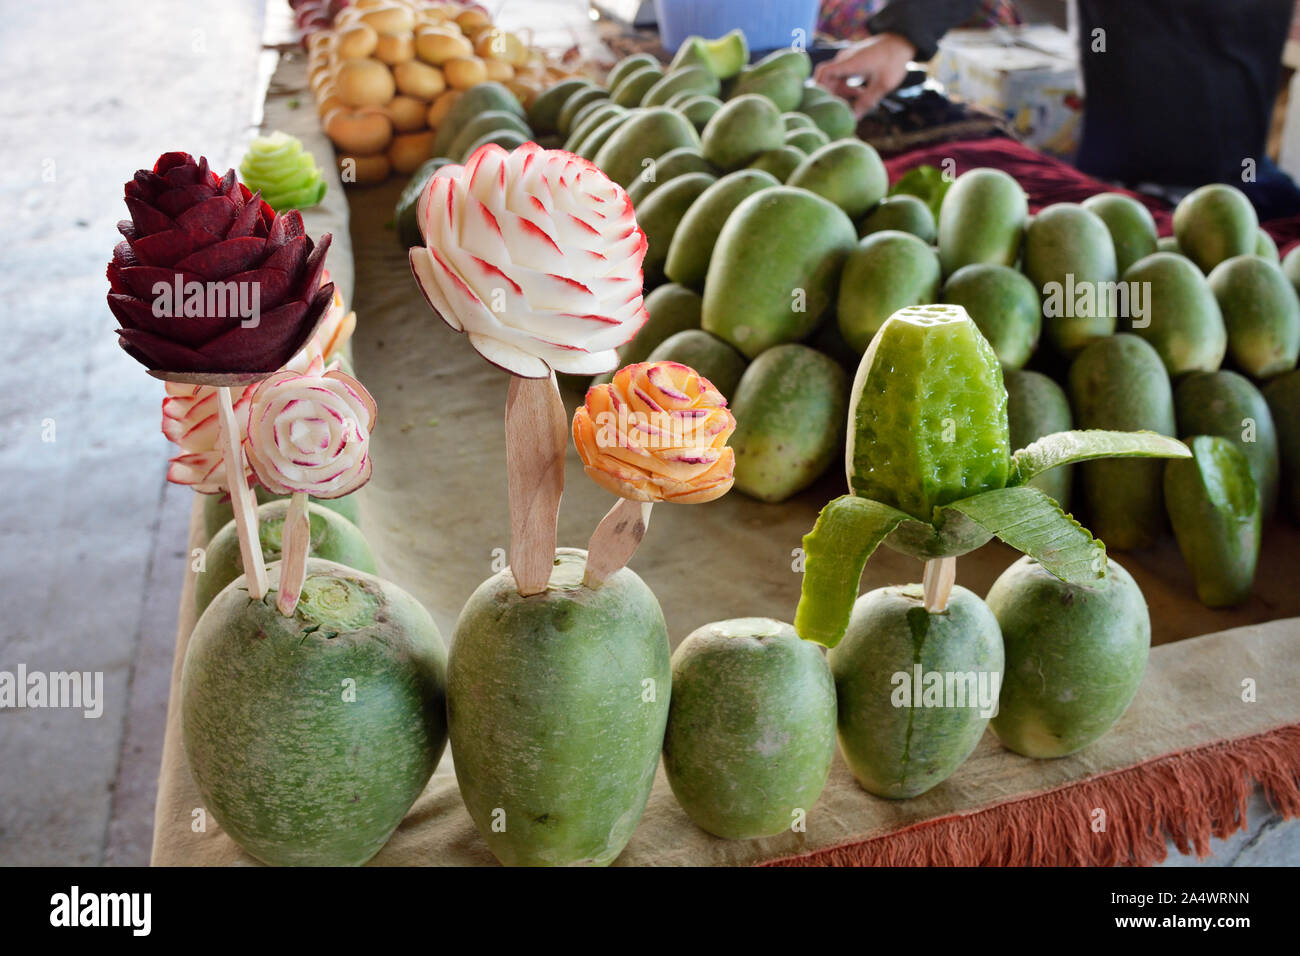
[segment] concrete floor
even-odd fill
[[[122,184],[169,148],[205,154],[219,170],[236,164],[251,127],[265,0],[224,0],[219,6],[180,0],[62,0],[58,4],[0,0],[0,128],[0,220],[7,228],[0,247],[0,362],[10,381],[0,401],[0,477],[7,492],[0,503],[0,671],[97,671],[103,673],[103,715],[93,720],[69,709],[0,709],[0,864],[146,864],[149,856],[154,801],[191,492],[164,483],[169,446],[158,429],[162,386],[117,347],[104,273],[123,217]]]

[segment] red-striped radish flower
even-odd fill
[[[454,329],[465,332],[482,357],[516,375],[533,379],[547,376],[550,371],[589,375],[612,370],[617,364],[616,348],[631,339],[647,318],[642,296],[642,263],[647,245],[626,192],[588,161],[567,152],[526,143],[509,153],[493,143],[479,148],[463,166],[444,166],[430,179],[419,199],[418,216],[425,244],[409,251],[414,276],[430,306]]]
[[[318,359],[306,373],[283,369],[257,385],[248,409],[247,456],[259,481],[273,494],[304,492],[316,498],[336,498],[351,493],[368,481],[372,470],[368,441],[376,419],[376,403],[364,387],[349,375],[337,370],[321,373]]]

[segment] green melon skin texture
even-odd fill
[[[858,232],[860,237],[887,230],[903,231],[916,236],[929,245],[935,243],[937,235],[935,219],[927,204],[915,196],[905,195],[885,196],[859,223]]]
[[[702,328],[723,338],[752,360],[772,346],[805,339],[815,328],[833,302],[845,259],[857,242],[852,222],[837,206],[805,190],[782,186],[763,190],[742,201],[729,216],[714,247],[705,282]]]
[[[747,367],[729,403],[738,425],[729,442],[735,453],[735,489],[768,504],[784,501],[815,482],[834,461],[844,429],[847,378],[840,364],[803,344],[786,344],[767,350]]]
[[[1173,438],[1177,432],[1169,376],[1155,349],[1143,339],[1125,332],[1093,342],[1079,354],[1069,369],[1069,393],[1078,429],[1150,430]],[[1162,488],[1163,460],[1119,459],[1083,462],[1079,466],[1088,513],[1087,527],[1111,549],[1130,550],[1152,546],[1167,531]]]
[[[1156,245],[1156,251],[1161,252],[1167,252],[1182,255],[1181,249],[1179,248],[1176,237],[1172,236],[1158,237]]]
[[[629,110],[620,114],[608,117],[598,126],[582,139],[572,151],[584,159],[592,160],[604,144],[633,115]]]
[[[728,100],[705,125],[701,138],[703,155],[712,163],[722,169],[730,171],[746,165],[761,153],[781,147],[785,138],[785,129],[780,110],[768,99],[755,95],[744,95]]]
[[[181,719],[184,750],[205,808],[245,851],[272,865],[360,865],[372,857],[387,841],[430,778],[446,744],[446,650],[431,616],[413,597],[389,582],[327,561],[312,558],[296,614],[287,619],[275,609],[275,589],[263,601],[251,601],[240,581],[220,592],[199,619],[190,638],[181,676]],[[356,700],[344,700],[353,686]]]
[[[747,168],[765,171],[784,183],[798,166],[802,164],[806,154],[792,146],[783,145],[778,148],[762,153],[749,163]]]
[[[1256,247],[1258,226],[1257,214],[1250,202],[1240,190],[1225,184],[1209,184],[1192,191],[1176,206],[1173,217],[1173,231],[1180,249],[1207,274],[1220,263],[1232,257],[1253,253]]]
[[[664,154],[642,170],[628,189],[628,195],[639,215],[642,204],[655,190],[681,176],[693,173],[707,173],[712,177],[716,176],[717,169],[703,157],[696,147],[681,147]]]
[[[652,592],[631,569],[620,569],[595,591],[582,586],[586,552],[560,548],[546,593],[520,597],[508,568],[482,583],[470,598],[458,619],[448,667],[448,711],[451,743],[461,795],[482,836],[498,860],[507,865],[606,865],[616,858],[632,835],[648,800],[662,746],[671,692],[670,648],[662,611]],[[504,811],[504,832],[492,826]]]
[[[1221,262],[1208,276],[1209,284],[1219,304],[1227,330],[1229,356],[1238,368],[1258,379],[1265,379],[1294,368],[1300,355],[1300,303],[1295,289],[1278,266],[1255,255],[1241,255]]]
[[[1120,193],[1103,193],[1088,197],[1081,205],[1101,218],[1111,235],[1115,250],[1118,271],[1122,274],[1135,262],[1157,251],[1157,227],[1149,209],[1134,198]]]
[[[1256,246],[1253,253],[1276,264],[1280,264],[1280,256],[1276,243],[1268,232],[1261,228],[1257,232]]]
[[[883,231],[864,237],[848,257],[841,275],[837,303],[838,324],[845,339],[855,351],[865,352],[875,334],[894,313],[903,308],[933,302],[937,299],[941,279],[939,262],[931,247],[914,235],[898,231]]]
[[[1101,294],[1102,284],[1118,282],[1117,260],[1109,230],[1100,218],[1077,204],[1058,203],[1041,210],[1025,230],[1023,269],[1037,287],[1044,304],[1044,329],[1048,340],[1061,355],[1071,358],[1093,339],[1110,335],[1116,330],[1117,318],[1112,312],[1108,295]],[[1068,313],[1078,311],[1078,291],[1082,283],[1094,291],[1091,308],[1084,302],[1084,315]],[[1065,314],[1051,315],[1055,290],[1055,299]],[[1073,276],[1074,302],[1067,297],[1071,288],[1068,276]]]
[[[1195,582],[1198,599],[1209,608],[1234,607],[1249,598],[1258,559],[1262,526],[1259,492],[1244,454],[1231,441],[1217,436],[1197,435],[1185,440],[1194,457],[1167,463],[1164,478],[1164,493],[1169,516],[1181,552]]]
[[[708,122],[722,108],[722,101],[715,97],[702,94],[698,94],[686,99],[675,107],[692,125],[698,131],[702,131],[706,126]]]
[[[1289,503],[1293,517],[1300,522],[1300,369],[1274,377],[1263,387],[1263,395],[1270,408],[1277,433],[1282,480],[1282,494]]]
[[[829,138],[818,129],[796,129],[785,133],[784,144],[799,150],[808,156],[830,143]]]
[[[645,323],[632,339],[618,349],[619,359],[617,368],[647,360],[649,355],[663,342],[678,332],[700,328],[701,320],[702,299],[695,291],[675,283],[668,283],[660,286],[646,296],[644,302],[648,317]],[[613,371],[593,377],[591,385],[611,382]]]
[[[611,100],[610,91],[594,85],[585,89],[577,91],[568,98],[562,107],[557,118],[557,131],[561,136],[568,137],[575,127],[575,120],[579,112],[590,104]]]
[[[399,240],[405,249],[424,243],[418,221],[418,200],[429,178],[441,167],[448,164],[452,161],[444,156],[425,161],[414,173],[404,188],[395,206],[394,219]]]
[[[946,276],[963,266],[974,263],[988,263],[1012,266],[1016,264],[1028,215],[1028,203],[1024,191],[1013,178],[999,170],[981,168],[968,171],[957,177],[945,195],[939,210],[937,229],[940,262]]]
[[[789,624],[765,618],[744,618],[708,624],[689,634],[672,656],[672,697],[664,743],[664,764],[667,778],[680,805],[697,826],[723,839],[749,839],[780,834],[815,805],[827,781],[836,745],[836,702],[834,681],[825,658],[816,645],[801,640]]]
[[[856,128],[856,118],[847,103],[838,97],[834,97],[828,100],[811,104],[804,108],[804,112],[814,123],[832,141],[849,138],[854,135]]]
[[[1120,328],[1146,339],[1155,348],[1172,377],[1196,371],[1213,371],[1221,365],[1228,346],[1227,332],[1218,303],[1204,276],[1188,258],[1173,253],[1154,253],[1137,262],[1124,273],[1122,282],[1133,292],[1140,289],[1145,313],[1140,319],[1135,315],[1120,320]],[[1135,300],[1130,299],[1130,311]]]
[[[1107,576],[1091,585],[1068,585],[1025,555],[1003,572],[985,598],[1000,627],[1005,653],[1005,672],[998,712],[990,725],[1004,747],[1026,756],[1047,759],[1078,752],[1104,735],[1125,712],[1136,693],[1147,663],[1150,643],[1150,617],[1143,594],[1129,573],[1112,558],[1107,563]]]
[[[612,67],[606,78],[607,87],[611,90],[615,89],[627,75],[645,66],[660,66],[660,61],[651,54],[639,53],[624,58]]]
[[[1174,391],[1175,411],[1178,433],[1182,435],[1214,435],[1228,440],[1244,454],[1261,498],[1261,512],[1265,520],[1270,519],[1276,510],[1280,470],[1277,433],[1271,411],[1263,395],[1248,379],[1232,371],[1222,370],[1212,373],[1195,373],[1182,379]]]
[[[816,125],[808,115],[798,112],[787,112],[782,114],[782,118],[787,132],[800,128],[817,128]]]
[[[229,496],[223,495],[204,495],[204,510],[203,514],[205,537],[209,542],[229,523],[234,520],[233,508]],[[354,493],[335,499],[323,499],[309,498],[309,503],[321,506],[337,513],[355,525],[360,526],[359,497]],[[259,484],[254,489],[256,503],[260,505],[277,500],[287,500],[290,496],[272,494]]]
[[[595,155],[593,162],[611,179],[627,189],[642,172],[648,160],[656,160],[669,151],[683,147],[700,148],[700,139],[694,128],[681,114],[665,107],[656,107],[638,111],[615,131]]]
[[[510,90],[500,83],[490,81],[475,85],[461,94],[437,129],[432,151],[434,157],[450,156],[449,148],[466,123],[478,116],[489,111],[506,111],[514,114],[522,121],[525,117],[524,108]]]
[[[584,110],[582,117],[576,122],[564,142],[563,147],[566,151],[576,152],[592,134],[612,117],[628,115],[628,110],[607,100],[594,102],[589,110]]]
[[[1009,469],[1007,398],[997,357],[969,316],[958,306],[941,305],[902,309],[884,324],[862,357],[851,389],[845,466],[851,492],[890,505],[928,524],[936,507],[986,491],[1005,487]]]
[[[1023,274],[1007,266],[978,263],[962,267],[950,276],[942,288],[940,301],[963,306],[989,342],[1004,369],[1019,369],[1028,361],[1037,346],[1041,331],[1041,305],[1036,288]]]
[[[844,639],[827,653],[837,692],[839,744],[845,760],[861,787],[878,796],[899,800],[923,794],[950,776],[972,752],[990,721],[979,706],[939,706],[900,706],[902,687],[894,675],[903,674],[911,688],[915,665],[924,673],[987,674],[986,687],[991,691],[1003,672],[1004,654],[998,622],[983,601],[962,586],[954,586],[946,611],[932,614],[925,610],[920,584],[873,590],[857,599]]]
[[[310,533],[309,556],[327,560],[371,574],[377,574],[375,559],[362,533],[352,522],[335,512],[316,504],[308,504]],[[204,569],[195,576],[194,596],[196,612],[201,614],[215,596],[229,584],[244,573],[236,527],[233,520],[214,536],[205,548]],[[268,564],[281,558],[283,524],[289,508],[288,498],[269,502],[258,507],[259,533],[264,559]]]
[[[1300,295],[1300,244],[1293,246],[1281,261],[1280,266],[1285,276]]]
[[[684,91],[692,91],[717,96],[720,92],[720,81],[707,66],[696,66],[672,70],[647,91],[642,101],[642,105],[647,106],[663,105],[674,94]]]
[[[805,188],[833,202],[841,208],[854,220],[861,218],[885,196],[888,188],[888,178],[884,165],[875,149],[860,140],[852,139],[833,142],[814,151],[790,176],[787,181],[790,186]]]
[[[634,107],[642,104],[647,93],[665,77],[663,69],[656,66],[645,66],[628,75],[610,94],[611,101],[626,108]]]
[[[512,131],[526,137],[531,137],[532,133],[524,122],[511,112],[492,110],[484,113],[467,122],[449,146],[447,155],[458,162],[462,162],[468,157],[471,146],[484,137],[508,130]]]
[[[670,361],[688,366],[710,381],[725,397],[733,395],[748,364],[743,356],[727,343],[713,335],[698,329],[678,332],[658,345],[646,360],[651,362]]]
[[[588,80],[579,77],[563,80],[543,91],[526,110],[526,119],[530,127],[542,135],[550,134],[558,132],[558,119],[559,113],[568,98],[580,90],[594,85]]]
[[[1062,388],[1047,376],[1032,370],[1004,370],[1004,381],[1008,396],[1008,420],[1010,435],[1010,448],[1015,452],[1050,434],[1072,430],[1074,426],[1068,398]],[[1027,483],[1052,497],[1065,511],[1069,512],[1073,470],[1073,465],[1061,465],[1035,476]]]
[[[531,134],[523,134],[511,129],[506,129],[487,134],[471,144],[466,150],[463,160],[467,162],[469,158],[482,147],[489,144],[495,144],[510,152],[532,139]]]
[[[802,97],[803,83],[804,78],[793,72],[782,70],[767,72],[756,72],[755,67],[741,73],[736,79],[729,94],[732,99],[741,96],[754,95],[761,96],[769,101],[781,112],[788,112],[797,109]]]
[[[647,250],[643,262],[644,282],[649,287],[656,286],[664,281],[664,267],[671,243],[681,221],[690,207],[717,180],[714,176],[700,171],[676,177],[648,197],[636,210],[638,223],[644,232],[647,240]]]
[[[764,189],[781,185],[770,173],[752,169],[743,169],[728,174],[709,186],[685,214],[672,238],[664,268],[665,275],[672,281],[703,290],[710,260],[719,235],[728,217],[743,200]]]

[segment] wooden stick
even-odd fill
[[[646,533],[653,503],[621,498],[604,516],[590,539],[583,584],[592,589],[599,588],[609,576],[626,566]]]
[[[554,565],[559,507],[564,483],[564,457],[568,433],[567,418],[553,372],[549,377],[540,379],[512,377],[506,403],[507,472],[511,526],[510,565],[520,594],[526,596],[545,592]]]
[[[288,617],[293,615],[300,597],[306,574],[306,565],[310,547],[310,525],[307,507],[308,495],[304,492],[294,492],[291,497],[282,530],[282,541],[277,608],[282,615]]]
[[[226,387],[216,387],[218,402],[219,439],[225,467],[227,484],[230,493],[248,592],[252,600],[261,600],[268,592],[268,581],[261,547],[255,498],[245,479],[243,449],[239,437],[240,433],[234,414],[232,396],[234,389]]]
[[[955,583],[956,557],[944,557],[926,561],[923,575],[924,603],[925,610],[930,613],[941,613],[946,611],[952,589]]]

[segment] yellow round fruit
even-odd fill
[[[379,33],[363,21],[338,32],[336,50],[340,59],[359,58],[369,57],[375,50],[379,40]]]
[[[373,155],[339,155],[338,162],[341,178],[344,183],[355,183],[364,185],[380,183],[387,179],[391,171],[391,164],[386,154],[380,153]]]
[[[443,70],[448,84],[454,88],[464,90],[487,81],[487,70],[483,60],[476,57],[465,57],[448,60],[443,65]]]
[[[395,66],[413,60],[415,56],[415,43],[413,34],[408,32],[399,34],[379,34],[377,45],[374,52],[374,57],[391,66]]]
[[[397,89],[402,93],[429,102],[446,89],[447,83],[441,70],[437,67],[417,61],[398,64],[393,71]]]
[[[434,132],[427,131],[399,135],[394,137],[387,154],[392,167],[398,173],[409,174],[414,172],[421,164],[432,156],[434,140]]]
[[[426,116],[426,122],[431,129],[436,129],[443,121],[448,113],[462,94],[459,90],[449,89],[435,99],[429,107]]]
[[[396,93],[396,86],[392,72],[385,64],[373,59],[352,58],[343,60],[339,65],[335,75],[335,83],[340,97],[348,105],[357,108],[386,105]]]
[[[377,108],[354,110],[345,108],[335,110],[326,116],[323,123],[326,134],[339,149],[359,155],[368,155],[382,152],[387,148],[393,137],[393,124],[385,112]]]

